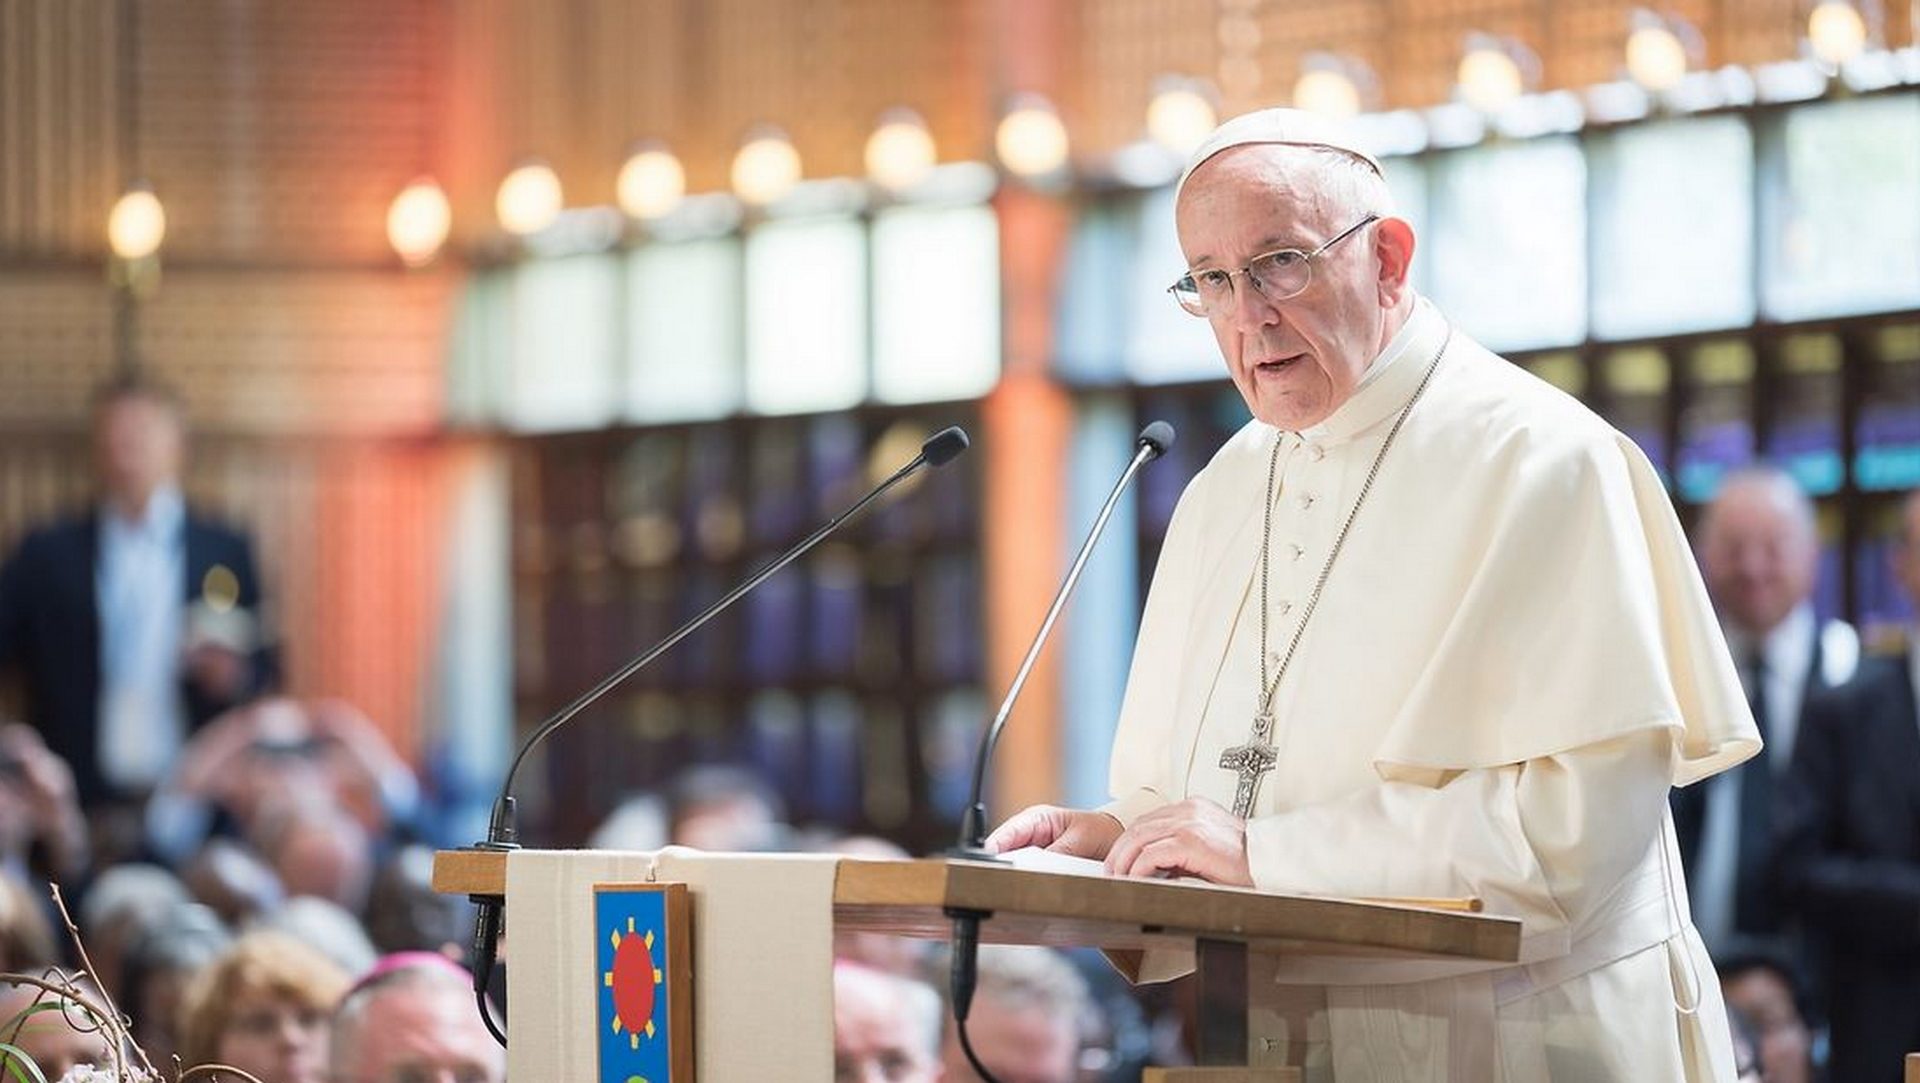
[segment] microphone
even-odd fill
[[[982,798],[986,771],[998,739],[1048,637],[1124,490],[1143,466],[1165,454],[1174,444],[1176,432],[1168,422],[1157,420],[1148,424],[1135,439],[1135,454],[1109,494],[1074,559],[1016,675],[990,726],[984,731],[977,750],[968,803],[964,813],[959,840],[952,856],[976,859],[999,860],[984,850],[986,813]]]
[[[542,722],[521,745],[508,770],[490,816],[487,839],[474,847],[481,850],[504,851],[518,848],[515,802],[511,792],[518,772],[531,751],[562,726],[779,571],[817,545],[873,501],[919,470],[944,466],[969,448],[970,441],[964,430],[954,425],[934,434],[923,443],[919,454],[869,491],[848,508],[748,578],[660,641]],[[503,1048],[508,1043],[505,1034],[497,1027],[486,1004],[486,987],[495,963],[504,899],[498,896],[470,896],[479,910],[473,945],[475,991],[486,1027]]]
[[[1176,432],[1168,422],[1155,420],[1137,435],[1134,455],[1108,495],[1071,564],[991,724],[983,732],[976,754],[968,805],[963,815],[958,842],[949,855],[969,860],[1002,861],[984,849],[986,811],[982,800],[986,771],[998,739],[1050,633],[1121,496],[1143,466],[1163,455],[1174,444]],[[946,916],[953,920],[950,980],[950,1001],[962,1050],[974,1070],[986,1083],[996,1083],[993,1075],[978,1059],[969,1040],[966,1024],[977,981],[977,953],[980,921],[987,915],[979,910],[947,907]]]

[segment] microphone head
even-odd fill
[[[929,466],[938,467],[944,465],[968,449],[970,445],[969,437],[963,429],[955,425],[938,432],[924,442],[920,453]]]
[[[1166,453],[1175,443],[1176,435],[1174,428],[1164,420],[1156,420],[1145,426],[1136,440],[1136,447],[1143,447],[1151,450],[1152,454],[1150,458],[1157,458]]]

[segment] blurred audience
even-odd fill
[[[385,958],[354,986],[335,1013],[330,1050],[331,1083],[418,1083],[423,1080],[456,1080],[460,1083],[505,1083],[505,1053],[486,1030],[477,1012],[469,975],[453,963],[434,953],[409,953]]]
[[[1852,682],[1813,700],[1782,798],[1779,880],[1782,897],[1793,906],[1822,951],[1826,967],[1824,1007],[1831,1034],[1830,1071],[1836,1081],[1898,1080],[1902,1055],[1920,1050],[1920,709],[1920,637],[1912,636],[1904,654],[1867,659]],[[1907,595],[1920,603],[1920,493],[1910,494],[1902,508],[1902,534],[1892,559],[1894,575]]]
[[[278,876],[253,849],[234,839],[216,838],[210,840],[182,867],[180,875],[194,897],[214,910],[231,927],[242,927],[268,914],[283,903],[286,892]]]
[[[187,990],[199,974],[227,952],[234,939],[222,919],[205,905],[190,903],[175,907],[150,927],[127,955],[119,1005],[132,1019],[132,1035],[157,1068],[168,1065],[180,1047],[178,1026],[181,1009]]]
[[[1840,684],[1851,678],[1861,652],[1853,628],[1841,622],[1819,623],[1812,606],[1819,552],[1814,506],[1792,477],[1773,467],[1755,466],[1733,473],[1725,482],[1699,522],[1697,542],[1702,571],[1765,744],[1759,757],[1700,785],[1673,791],[1673,815],[1689,887],[1694,921],[1707,945],[1717,951],[1734,938],[1782,934],[1787,927],[1773,893],[1774,789],[1789,767],[1808,694]]]
[[[784,801],[756,772],[732,765],[708,764],[685,769],[674,781],[668,794],[670,842],[707,851],[762,852],[790,849],[790,829],[786,823]]]
[[[108,1067],[113,1063],[113,1052],[97,1024],[77,1005],[67,1000],[59,1010],[28,1011],[37,1004],[57,1002],[58,998],[36,986],[0,984],[0,1041],[17,1047],[37,1066],[47,1080],[59,1080],[78,1066]],[[25,1078],[25,1069],[0,1053],[0,1075],[9,1080]],[[98,990],[82,979],[73,983],[81,995],[104,1009]]]
[[[1761,943],[1749,950],[1732,952],[1716,959],[1723,996],[1731,1014],[1737,1014],[1748,1028],[1750,1039],[1757,1052],[1761,1078],[1766,1083],[1807,1083],[1815,1077],[1812,1059],[1812,1036],[1803,1012],[1801,985],[1792,959]],[[1874,1076],[1835,1076],[1848,1081],[1870,1079]],[[1890,1070],[1898,1071],[1898,1057],[1891,1062]]]
[[[179,1015],[181,1059],[185,1065],[222,1064],[247,1071],[267,1083],[327,1083],[331,1016],[350,986],[348,975],[325,956],[286,936],[266,931],[246,934],[192,983]]]
[[[969,1016],[968,1037],[982,1064],[1002,1083],[1073,1083],[1078,1078],[1081,1051],[1093,1008],[1084,980],[1065,957],[1049,948],[983,944],[979,949],[976,993]],[[956,1026],[948,1021],[944,1046],[945,1083],[980,1083],[980,1078],[972,1069],[959,1042]]]
[[[383,838],[393,831],[408,829],[417,815],[420,797],[417,779],[374,724],[358,711],[335,701],[304,702],[283,696],[256,700],[213,721],[187,745],[176,768],[160,787],[146,814],[146,829],[154,851],[180,861],[210,835],[250,835],[260,829],[263,820],[288,808],[335,807],[359,825],[361,835]]]
[[[10,875],[0,874],[0,971],[36,973],[60,960],[60,953],[56,945],[53,928],[44,909],[46,900],[31,893],[24,883]]]
[[[396,849],[376,876],[367,910],[367,931],[379,952],[434,951],[460,961],[471,938],[475,916],[473,904],[464,896],[440,894],[432,888],[434,852],[424,845],[412,845]]]
[[[331,901],[309,896],[296,896],[255,922],[247,931],[266,930],[280,932],[320,952],[349,974],[365,974],[381,957],[358,918],[351,912]]]
[[[186,506],[180,487],[185,435],[181,406],[171,390],[136,375],[108,383],[95,396],[92,427],[98,503],[84,514],[29,533],[0,571],[0,667],[18,668],[25,688],[28,720],[72,769],[80,803],[90,809],[140,798],[161,781],[192,729],[274,683],[276,662],[262,632],[260,593],[250,546],[242,535],[201,517]]]
[[[287,895],[324,899],[356,913],[364,906],[372,877],[372,844],[363,826],[339,807],[322,801],[287,801],[259,818],[251,834],[256,850],[279,879]]]
[[[664,802],[657,794],[639,793],[624,798],[593,831],[587,841],[587,846],[593,849],[631,852],[652,852],[664,847],[669,841],[668,816]]]
[[[844,960],[834,966],[834,1038],[836,1083],[940,1083],[944,1076],[940,1055],[942,1006],[939,994],[929,984]]]
[[[86,821],[78,802],[72,771],[60,757],[49,750],[36,730],[18,723],[0,724],[0,870],[23,878],[29,875],[78,887],[85,877],[91,857]]]
[[[118,1002],[123,1000],[120,984],[129,951],[177,909],[191,901],[186,889],[174,875],[163,868],[148,864],[124,864],[104,870],[94,881],[78,913],[78,924],[97,973],[107,987],[106,992]]]

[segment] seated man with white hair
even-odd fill
[[[505,1083],[506,1053],[489,1034],[477,1012],[469,975],[442,955],[415,951],[387,957],[351,989],[335,1013],[329,1048],[332,1083],[415,1083],[426,1079],[454,1083]]]

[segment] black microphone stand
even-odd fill
[[[997,742],[1049,636],[1122,495],[1140,469],[1170,448],[1176,438],[1172,426],[1162,420],[1148,424],[1136,440],[1136,453],[1111,490],[1075,556],[991,724],[983,732],[976,755],[968,804],[963,814],[957,845],[947,852],[950,857],[973,861],[1004,862],[985,848],[986,816],[983,799],[986,770]],[[944,912],[952,921],[950,977],[950,1000],[958,1038],[969,1063],[985,1083],[998,1083],[977,1057],[968,1038],[967,1021],[976,986],[980,921],[992,914],[978,910],[948,907]]]
[[[507,772],[490,816],[487,838],[472,848],[481,851],[505,852],[519,848],[513,782],[530,752],[545,738],[742,597],[822,541],[870,503],[922,468],[942,466],[967,449],[970,440],[960,427],[948,427],[928,439],[917,456],[863,496],[857,502],[755,573],[660,641],[541,723],[522,743]],[[504,1048],[508,1039],[488,1007],[486,992],[496,961],[505,903],[503,895],[470,895],[478,911],[472,948],[474,989],[481,1017],[491,1035]]]

